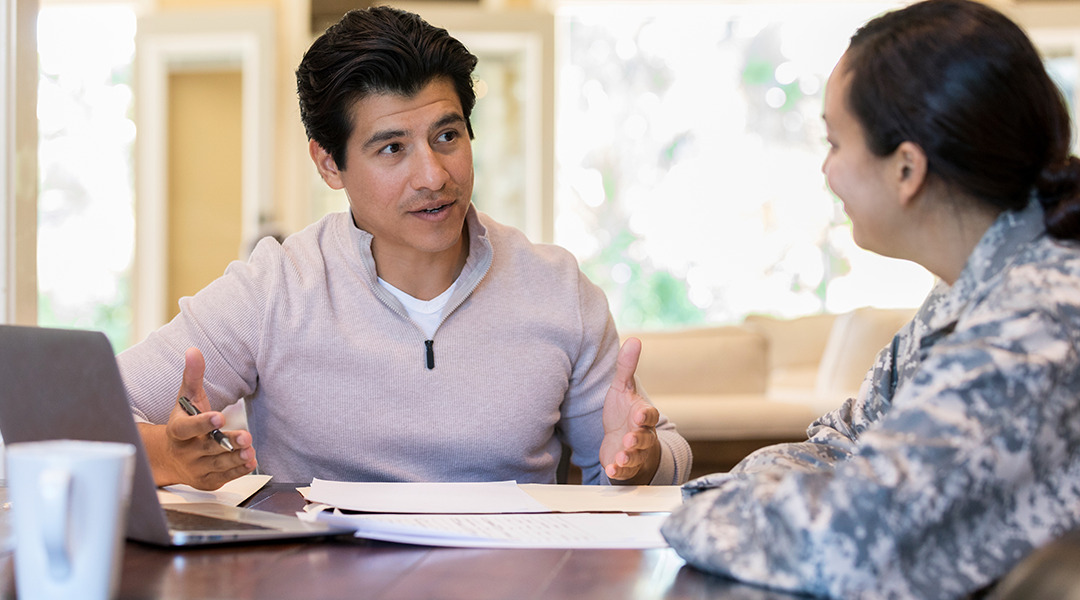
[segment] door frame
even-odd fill
[[[259,233],[260,217],[271,209],[274,148],[274,58],[275,14],[271,8],[253,7],[222,10],[155,14],[140,18],[136,38],[136,119],[138,135],[136,141],[136,248],[133,281],[134,341],[142,339],[166,322],[168,270],[167,241],[168,173],[168,83],[170,73],[186,70],[240,70],[242,79],[241,170],[242,219],[241,248],[237,248],[237,258],[242,258]]]

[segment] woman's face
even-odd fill
[[[867,144],[864,129],[848,106],[848,95],[852,77],[844,56],[830,75],[825,91],[823,116],[826,128],[829,150],[822,167],[828,186],[842,202],[845,210],[852,222],[854,240],[862,248],[890,256],[890,237],[896,204],[890,201],[896,192],[887,185],[887,168],[890,164],[889,157],[878,157],[871,152]]]

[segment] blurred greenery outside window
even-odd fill
[[[38,323],[45,326],[104,330],[117,352],[131,344],[131,269],[134,250],[133,146],[136,131],[132,115],[132,70],[136,21],[132,6],[117,4],[42,5],[38,21],[39,73],[38,100],[39,151],[38,248]]]
[[[566,4],[559,13],[556,241],[576,254],[588,276],[606,291],[620,329],[666,328],[739,322],[750,313],[792,317],[823,312],[841,312],[861,306],[917,306],[934,280],[921,266],[868,253],[855,246],[841,203],[828,190],[820,169],[827,149],[821,115],[824,84],[858,25],[895,3],[757,3],[633,4],[614,11],[604,5]]]

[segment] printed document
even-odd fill
[[[298,489],[311,504],[298,516],[308,520],[321,520],[354,528],[359,538],[433,546],[490,548],[660,548],[668,546],[660,532],[660,524],[682,500],[679,486],[605,486],[518,484],[513,481],[452,483],[339,482],[314,479],[310,487]]]
[[[321,520],[355,528],[359,538],[432,546],[476,548],[563,548],[584,549],[607,548],[639,549],[668,547],[659,531],[666,514],[630,515],[619,513],[583,513],[424,515],[381,514],[347,515],[335,512],[301,513],[300,518]]]
[[[351,511],[385,513],[472,514],[563,512],[670,512],[682,502],[680,486],[621,486],[542,484],[518,484],[513,481],[492,482],[430,483],[342,482],[314,479],[311,486],[298,489],[308,501]]]
[[[464,514],[500,513],[527,513],[550,512],[548,508],[520,489],[514,481],[491,482],[431,483],[369,482],[343,482],[314,479],[310,487],[301,491],[308,501],[324,504],[345,510],[380,513],[441,513]]]

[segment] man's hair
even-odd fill
[[[347,142],[353,131],[352,110],[356,102],[372,94],[393,94],[413,96],[434,79],[445,78],[452,83],[460,101],[469,137],[473,137],[470,116],[475,103],[472,74],[478,59],[444,29],[432,26],[415,14],[385,6],[377,6],[366,9],[348,11],[338,23],[328,28],[311,46],[305,54],[296,72],[300,114],[309,140],[314,140],[327,151],[341,169],[345,169]]]

